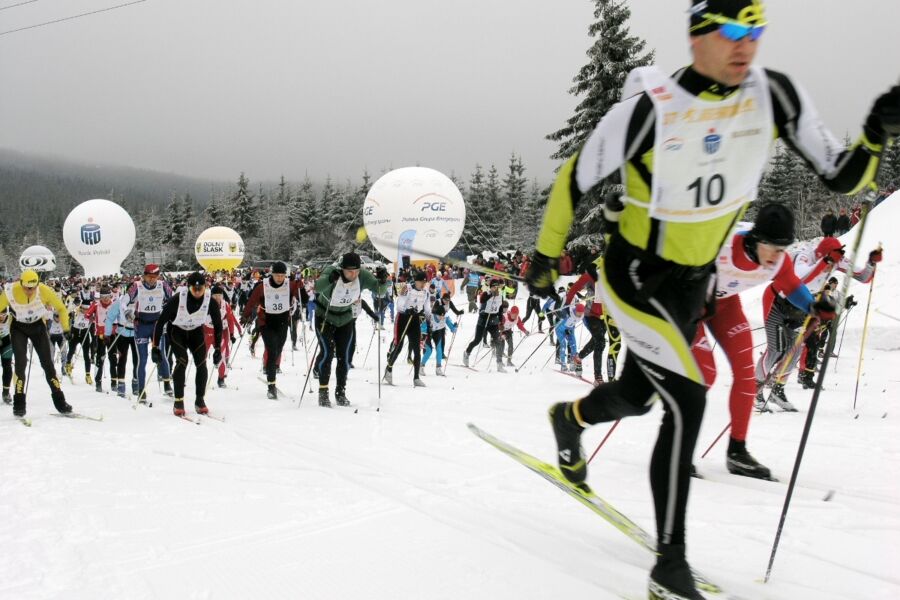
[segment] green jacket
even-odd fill
[[[317,320],[324,320],[336,327],[340,327],[352,321],[354,317],[351,305],[336,307],[331,307],[330,302],[336,282],[330,282],[330,274],[336,271],[340,272],[340,268],[335,266],[328,266],[322,273],[315,283],[315,290],[316,316]],[[378,281],[372,273],[365,269],[361,269],[358,278],[361,292],[366,289],[375,294],[378,287]]]

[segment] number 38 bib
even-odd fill
[[[736,211],[756,198],[759,182],[768,160],[774,136],[772,110],[766,75],[761,68],[752,67],[745,81],[736,92],[724,100],[708,101],[688,93],[656,67],[646,67],[634,70],[626,87],[641,86],[653,101],[656,115],[652,195],[649,213],[655,219],[678,222],[699,222],[711,220]]]

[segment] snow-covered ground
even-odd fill
[[[314,394],[302,393],[305,351],[285,355],[279,387],[304,399],[267,400],[245,341],[228,381],[231,389],[210,391],[206,402],[225,423],[204,419],[199,426],[172,417],[170,404],[154,389],[154,407],[133,409],[130,401],[92,391],[78,366],[75,386],[65,380],[67,397],[79,412],[105,415],[104,423],[55,418],[44,382],[36,376],[29,395],[30,429],[18,424],[4,406],[0,427],[0,598],[226,599],[230,598],[513,599],[643,597],[653,557],[604,521],[466,431],[468,421],[551,462],[555,449],[545,413],[550,403],[587,394],[589,385],[553,372],[546,343],[519,373],[475,372],[456,366],[474,329],[473,315],[464,315],[446,378],[435,377],[432,358],[424,389],[414,389],[405,363],[394,370],[397,387],[377,389],[377,352],[370,323],[359,319],[359,343],[347,394],[358,409],[319,409]],[[830,366],[770,583],[761,584],[811,395],[792,380],[786,392],[802,412],[754,416],[748,448],[783,481],[777,484],[727,475],[723,442],[696,464],[708,479],[693,481],[689,511],[689,557],[696,568],[747,599],[891,599],[900,597],[900,467],[900,413],[896,391],[900,378],[900,249],[890,234],[900,215],[900,196],[875,210],[864,250],[882,240],[886,255],[876,278],[859,393],[859,419],[851,411],[868,288],[853,284],[860,305],[851,312],[839,359]],[[650,415],[623,422],[591,464],[589,481],[597,492],[650,531],[654,531],[647,467],[661,412],[657,407]],[[728,369],[720,356],[720,378],[711,393],[699,445],[701,453],[727,423]],[[514,357],[518,365],[543,338],[535,334],[524,341]],[[585,435],[585,447],[591,453],[609,426],[596,426]],[[762,325],[758,301],[748,299],[746,306],[754,326]]]

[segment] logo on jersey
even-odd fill
[[[672,94],[668,93],[665,86],[661,86],[653,89],[651,92],[658,101],[667,101],[672,99]]]
[[[721,144],[722,136],[715,133],[715,129],[710,129],[708,135],[704,137],[703,141],[704,143],[704,151],[711,156],[719,151]]]
[[[664,151],[677,151],[681,150],[684,144],[684,140],[679,137],[672,137],[667,139],[663,143],[663,147]]]
[[[81,241],[86,245],[95,245],[101,242],[101,229],[100,225],[93,223],[93,219],[88,219],[88,223],[81,226],[80,233]]]

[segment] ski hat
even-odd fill
[[[286,263],[283,261],[274,261],[271,267],[271,274],[284,274],[286,275],[288,271]]]
[[[489,287],[498,286],[501,284],[501,280],[498,277],[494,277],[490,279],[489,283]]]
[[[112,294],[111,289],[107,286],[105,285],[100,287],[99,294],[102,300],[104,297],[108,298],[112,296]]]
[[[29,269],[22,272],[20,279],[21,287],[30,288],[34,288],[38,286],[40,282],[39,275],[33,270]]]
[[[436,303],[432,309],[432,314],[436,316],[443,316],[446,312],[442,304],[440,303]]]
[[[794,216],[790,209],[782,204],[773,202],[763,205],[758,212],[751,233],[756,240],[777,246],[789,246],[795,239],[794,227]]]
[[[692,0],[690,11],[689,32],[691,36],[700,36],[717,30],[721,26],[709,17],[722,17],[733,20],[745,25],[762,25],[766,23],[765,8],[761,0]]]
[[[422,271],[418,271],[414,274],[413,279],[413,281],[420,281],[425,282],[426,280],[426,276],[424,272]]]
[[[509,309],[508,314],[510,318],[515,319],[518,317],[519,313],[519,309],[517,306],[513,306]]]
[[[206,280],[203,274],[199,272],[194,272],[187,276],[186,284],[190,287],[201,287],[206,285]]]
[[[574,306],[575,315],[580,317],[584,315],[585,311],[585,307],[583,303],[579,303]]]
[[[224,295],[224,289],[219,285],[217,284],[212,286],[211,291],[211,295]]]
[[[361,260],[359,255],[353,252],[350,252],[343,255],[340,262],[340,266],[342,269],[353,270],[357,270],[361,268]]]
[[[143,275],[160,275],[160,269],[159,265],[150,263],[152,264],[146,264]]]
[[[837,261],[844,255],[844,247],[838,239],[834,237],[829,236],[823,238],[815,249],[815,255],[817,259],[821,259],[827,255],[831,255],[833,260],[837,255]]]

